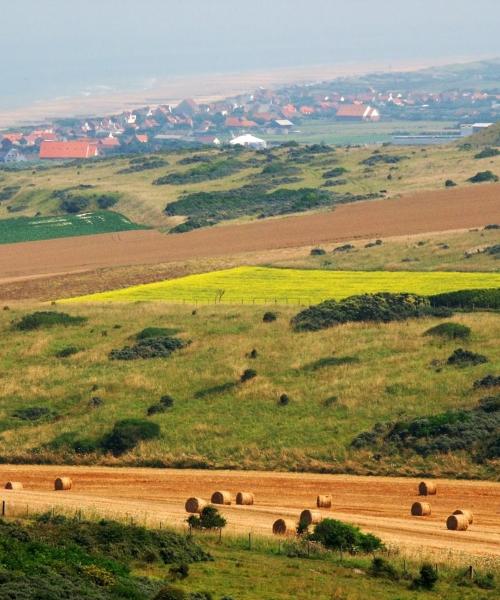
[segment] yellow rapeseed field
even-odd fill
[[[428,295],[455,290],[482,288],[500,288],[500,273],[429,272],[345,271],[334,271],[303,269],[288,269],[257,267],[240,267],[195,275],[69,299],[65,302],[126,302],[151,301],[201,303],[223,302],[228,303],[314,303],[329,299],[340,299],[357,294],[381,292],[404,292]]]

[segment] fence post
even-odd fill
[[[473,579],[474,571],[472,564],[468,569],[468,576],[471,581]]]
[[[249,550],[253,549],[252,548],[252,535],[250,531],[249,536]]]
[[[219,528],[219,543],[221,543],[222,537],[222,528]]]
[[[2,500],[2,517],[6,515],[6,501],[4,500]]]

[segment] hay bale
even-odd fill
[[[58,491],[63,491],[70,490],[72,487],[72,482],[71,478],[67,477],[59,477],[55,479],[55,490]]]
[[[332,504],[332,496],[330,495],[318,495],[317,498],[317,508],[331,508]]]
[[[254,503],[254,494],[249,492],[238,492],[236,496],[236,504],[239,505],[253,505]]]
[[[20,482],[12,481],[8,481],[5,485],[5,489],[10,490],[22,490],[23,488],[23,484]]]
[[[317,524],[323,520],[323,516],[319,510],[311,510],[307,509],[302,511],[300,515],[299,522],[303,525],[308,526],[313,524]]]
[[[467,517],[469,525],[473,523],[473,512],[468,509],[457,509],[451,514],[454,515],[463,515]]]
[[[429,503],[425,502],[416,502],[412,504],[411,509],[411,515],[414,516],[429,516],[431,513],[431,506]]]
[[[189,497],[185,504],[185,509],[187,513],[197,514],[201,513],[204,508],[208,505],[208,502],[203,499],[195,497]]]
[[[217,491],[212,494],[211,501],[213,504],[224,505],[230,505],[232,502],[232,496],[230,492],[226,491]]]
[[[432,482],[421,481],[418,487],[419,495],[422,496],[435,495],[437,492],[437,488],[436,483]]]
[[[468,517],[463,514],[454,514],[447,517],[446,525],[448,530],[459,531],[466,531],[469,525]]]
[[[294,522],[286,519],[281,518],[276,520],[273,524],[273,529],[272,527],[273,534],[278,535],[283,535],[292,536],[296,535],[296,526]]]

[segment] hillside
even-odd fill
[[[466,139],[466,143],[470,143],[474,147],[495,147],[500,146],[500,121],[482,131],[481,131]]]
[[[147,156],[143,155],[55,165],[47,163],[19,170],[0,170],[0,218],[46,216],[93,211],[104,208],[118,212],[134,222],[167,230],[181,231],[218,224],[322,210],[365,199],[393,197],[406,193],[444,188],[445,180],[449,179],[461,187],[471,185],[467,180],[479,171],[489,170],[500,174],[500,156],[477,160],[474,149],[464,150],[455,145],[420,148],[402,148],[387,146],[378,148],[352,147],[337,148],[321,145],[301,146],[291,143],[263,152],[229,149],[180,150]]]
[[[310,333],[295,333],[288,322],[302,307],[278,306],[276,321],[263,322],[265,307],[212,305],[198,308],[149,303],[106,306],[66,305],[60,309],[89,320],[33,330],[18,330],[11,325],[34,308],[2,311],[0,347],[2,380],[0,457],[2,461],[159,466],[294,470],[392,474],[437,474],[450,476],[496,478],[499,472],[494,460],[478,458],[484,450],[464,451],[451,439],[439,450],[429,438],[429,453],[389,445],[381,450],[377,423],[411,423],[413,419],[458,411],[459,419],[474,423],[483,416],[481,399],[496,394],[499,388],[474,387],[474,383],[488,375],[498,375],[500,369],[499,322],[497,313],[459,313],[451,320],[471,327],[471,339],[457,340],[422,335],[444,319],[427,317],[386,324],[352,323]],[[119,430],[109,437],[117,423],[125,419],[147,421],[135,442],[115,453],[104,439],[118,439]],[[485,356],[489,362],[456,366],[446,360],[460,347]],[[121,360],[155,348],[163,353],[163,358]],[[171,336],[166,347],[139,341],[155,335]],[[125,349],[139,344],[139,350]]]

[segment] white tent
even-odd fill
[[[230,142],[231,145],[238,145],[255,149],[265,149],[267,146],[267,142],[264,140],[256,137],[250,134],[246,134],[232,139]]]

